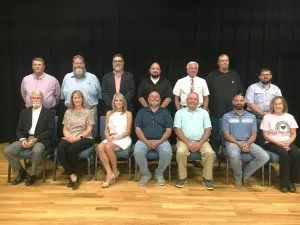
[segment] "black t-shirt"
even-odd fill
[[[172,98],[173,94],[172,92],[172,88],[171,84],[165,77],[161,76],[160,77],[159,81],[156,84],[152,82],[152,80],[148,77],[144,79],[143,79],[138,88],[138,94],[137,92],[138,98],[143,97],[147,102],[148,95],[153,91],[157,91],[160,95],[162,103],[166,98]]]
[[[229,70],[226,74],[218,70],[215,70],[208,74],[206,81],[210,92],[209,103],[210,114],[215,117],[220,118],[226,113],[233,109],[232,102],[233,97],[237,94],[240,93],[244,94],[244,89],[239,76],[235,71]]]

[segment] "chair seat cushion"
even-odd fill
[[[201,160],[201,156],[200,152],[191,152],[188,157],[188,161],[199,160]]]
[[[32,154],[32,149],[31,148],[29,149],[25,149],[20,151],[20,158],[30,158]]]
[[[93,146],[91,147],[90,147],[79,153],[78,157],[80,158],[78,159],[85,159],[89,158],[92,153],[94,150],[94,146]]]
[[[124,150],[117,151],[116,154],[117,159],[127,159],[131,156],[132,152],[131,148],[130,147]]]
[[[279,155],[276,154],[272,152],[268,151],[266,151],[269,155],[270,159],[269,162],[272,163],[278,163],[279,161],[279,157],[280,159]]]
[[[146,153],[146,157],[149,161],[154,160],[158,160],[159,159],[159,155],[158,151],[154,150],[149,150],[147,154]]]

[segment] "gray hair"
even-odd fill
[[[188,69],[189,66],[195,64],[198,70],[199,66],[199,64],[195,61],[191,61],[187,64],[186,68]]]

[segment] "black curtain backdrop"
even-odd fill
[[[24,107],[20,92],[20,85],[23,77],[31,73],[31,58],[38,56],[43,57],[46,61],[46,72],[56,77],[61,83],[65,74],[71,71],[72,56],[80,54],[86,58],[88,71],[96,74],[102,83],[103,74],[111,70],[112,54],[121,53],[125,56],[125,68],[134,74],[138,85],[141,79],[148,75],[148,69],[151,62],[156,61],[160,62],[163,73],[174,85],[177,80],[185,75],[185,68],[187,61],[196,60],[200,65],[200,76],[205,77],[208,73],[216,68],[217,55],[224,52],[231,57],[231,68],[235,70],[240,74],[243,84],[247,87],[258,80],[258,75],[260,67],[270,67],[273,72],[273,82],[280,87],[289,104],[290,111],[300,124],[300,108],[298,103],[300,78],[297,66],[299,60],[300,18],[300,0],[218,1],[214,0],[206,1],[149,1],[53,1],[14,1],[6,2],[6,6],[2,5],[1,19],[0,52],[2,72],[0,78],[2,102],[0,120],[1,118],[0,141],[10,141],[15,139],[15,129],[20,110]]]

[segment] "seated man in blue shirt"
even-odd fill
[[[236,95],[233,99],[233,111],[224,114],[222,124],[222,128],[226,142],[226,146],[227,152],[233,171],[235,179],[235,187],[241,189],[242,185],[247,188],[250,187],[250,176],[257,170],[262,167],[265,163],[269,161],[269,156],[264,149],[254,143],[256,138],[257,130],[257,126],[256,117],[252,114],[244,110],[245,100],[242,95]],[[251,160],[242,170],[241,154],[249,154],[253,156],[253,160]],[[242,177],[243,179],[243,185],[242,182]]]
[[[139,140],[135,143],[134,155],[136,163],[137,163],[142,174],[140,181],[140,186],[146,186],[151,178],[152,176],[148,168],[146,156],[147,152],[152,149],[158,151],[159,155],[159,161],[158,166],[155,172],[155,177],[159,185],[163,186],[165,183],[163,173],[170,163],[172,158],[172,149],[168,139],[170,137],[172,130],[172,118],[170,113],[167,109],[160,107],[161,99],[159,94],[157,91],[153,91],[148,95],[148,100],[149,106],[141,109],[138,112],[135,121],[135,131]]]
[[[215,157],[215,153],[208,142],[208,139],[211,133],[211,123],[208,112],[200,107],[198,107],[199,99],[199,95],[195,92],[190,92],[187,97],[187,108],[182,108],[176,112],[174,122],[174,126],[176,134],[178,138],[176,146],[177,146],[176,156],[178,167],[178,180],[175,185],[180,188],[184,187],[184,186],[187,181],[187,159],[190,152],[200,152],[203,164],[203,183],[205,188],[209,190],[213,190],[213,164]]]

